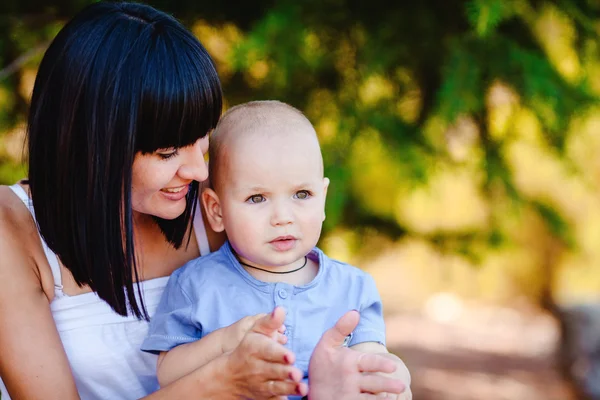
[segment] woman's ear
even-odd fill
[[[218,232],[224,231],[224,226],[221,207],[220,202],[218,196],[214,190],[210,188],[205,188],[202,193],[202,202],[204,210],[206,214],[207,219],[213,231]]]

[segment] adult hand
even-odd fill
[[[309,381],[310,385],[308,399],[313,400],[328,400],[332,399],[345,400],[362,400],[382,398],[377,394],[390,393],[400,394],[405,390],[405,386],[400,380],[375,374],[376,373],[393,373],[396,369],[395,361],[377,354],[364,353],[342,346],[345,339],[357,326],[360,316],[357,311],[350,311],[340,318],[334,327],[325,332],[316,347],[311,358],[309,366]]]
[[[231,394],[238,398],[249,398],[257,400],[268,399],[287,399],[286,395],[305,395],[308,389],[305,383],[300,382],[302,378],[302,371],[293,366],[295,359],[295,354],[276,341],[285,318],[285,312],[282,307],[277,307],[271,314],[261,317],[246,334],[237,347],[227,355],[228,372],[234,383]]]

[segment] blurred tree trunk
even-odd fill
[[[565,247],[563,243],[552,235],[548,235],[545,239],[540,240],[539,244],[543,255],[542,262],[542,270],[543,282],[540,297],[540,303],[541,307],[554,317],[558,325],[559,335],[555,351],[556,365],[561,375],[565,380],[570,389],[576,398],[582,400],[591,399],[586,394],[584,389],[574,373],[574,369],[579,349],[577,345],[578,339],[576,333],[576,328],[570,320],[563,309],[557,302],[554,293],[554,288],[557,277],[558,266],[561,255],[564,253]]]

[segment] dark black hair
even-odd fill
[[[135,155],[149,153],[161,148],[182,147],[192,144],[215,127],[222,109],[222,96],[220,82],[213,62],[201,43],[173,17],[144,4],[99,2],[86,7],[59,32],[44,55],[34,85],[28,124],[29,156],[29,182],[39,230],[43,238],[80,285],[88,285],[119,314],[148,318],[142,298],[136,302],[134,285],[140,278],[135,257],[131,200],[132,168]],[[191,233],[191,223],[198,194],[198,183],[194,182],[189,190],[186,211],[173,221],[157,220],[167,240],[178,248]]]

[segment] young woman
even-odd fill
[[[291,352],[271,338],[282,322],[276,313],[259,319],[233,350],[160,390],[156,378],[156,357],[139,349],[169,274],[189,260],[216,249],[225,240],[206,228],[197,202],[200,183],[208,177],[204,158],[208,145],[207,133],[216,125],[221,112],[221,86],[212,60],[197,39],[172,17],[143,4],[99,2],[85,8],[61,30],[43,57],[33,90],[28,129],[29,151],[29,179],[9,187],[0,187],[0,333],[0,391],[2,400],[49,398],[72,399],[187,399],[271,398],[306,391],[294,378],[276,386],[269,383],[298,375]],[[358,396],[363,380],[383,391],[396,381],[361,373],[365,371],[389,371],[391,361],[371,355],[348,355],[339,345],[353,323],[351,314],[325,335],[313,358],[310,370],[337,387],[316,382],[310,390],[311,400]]]

